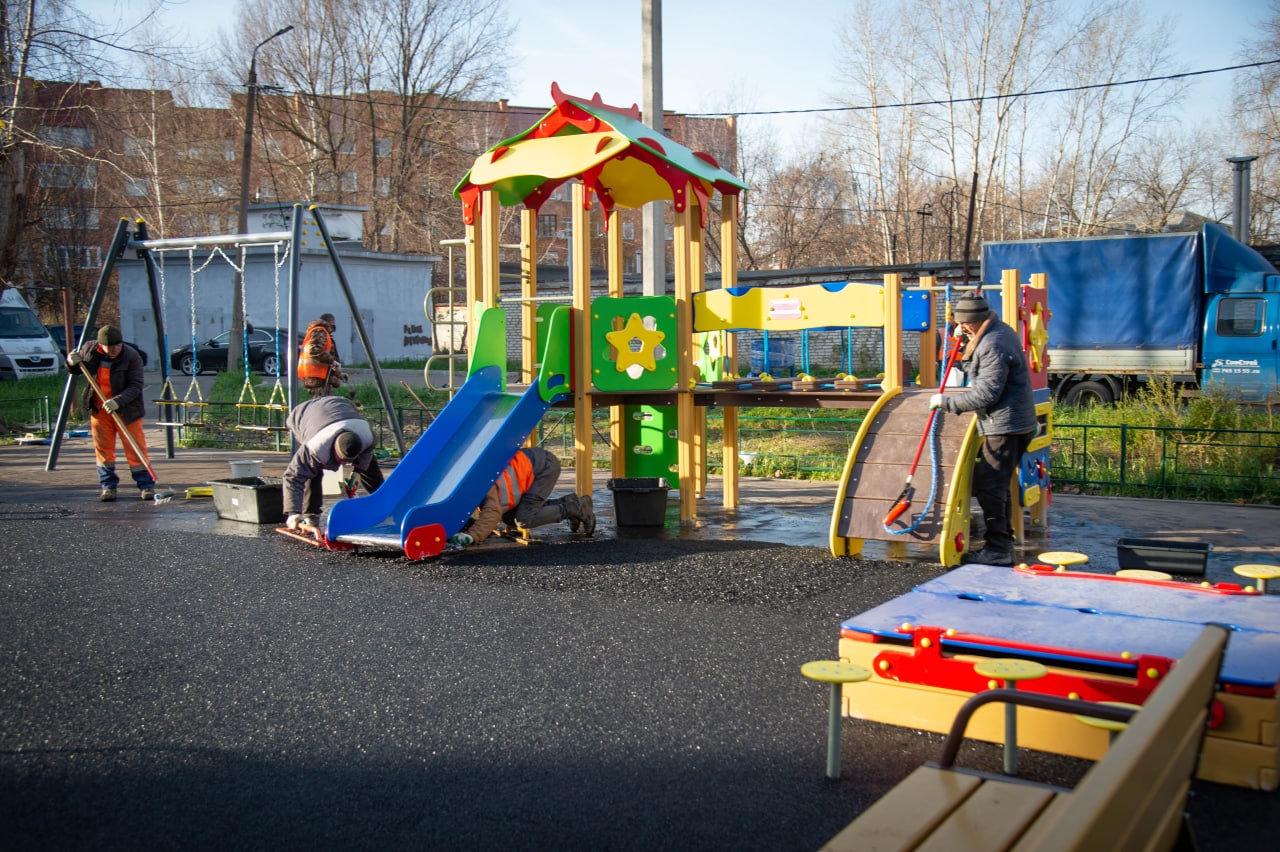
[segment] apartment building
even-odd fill
[[[75,84],[27,80],[28,124],[36,144],[30,146],[29,190],[31,226],[23,233],[15,284],[42,288],[41,304],[59,304],[58,291],[69,289],[78,310],[88,302],[119,219],[145,220],[154,238],[235,233],[239,200],[246,94],[236,94],[227,108],[187,107],[166,90],[106,88],[96,83]],[[460,205],[452,191],[477,156],[496,143],[526,131],[544,115],[547,108],[514,106],[504,102],[458,102],[427,98],[405,99],[387,91],[331,96],[276,93],[263,87],[257,94],[248,197],[250,203],[301,202],[364,208],[364,247],[379,253],[442,255],[441,242],[463,236]],[[694,149],[706,151],[731,170],[736,158],[736,129],[732,119],[705,119],[666,114],[663,132]],[[537,222],[539,263],[553,265],[567,262],[571,213],[568,189],[561,189],[540,207]],[[641,227],[639,211],[622,211],[625,273],[639,274]],[[518,210],[503,217],[503,243],[518,242]],[[593,236],[603,236],[603,220],[597,207],[592,216]],[[710,252],[713,269],[719,258],[713,244]]]

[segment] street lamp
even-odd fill
[[[251,62],[248,70],[245,126],[241,160],[240,191],[237,224],[237,234],[245,234],[248,229],[248,204],[254,116],[257,93],[256,57],[258,50],[274,39],[291,31],[294,27],[290,25],[278,30],[255,46],[251,54]],[[233,293],[231,331],[228,343],[229,349],[227,363],[230,368],[238,364],[243,354],[244,311],[243,296],[243,263],[233,276]]]

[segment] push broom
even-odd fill
[[[109,411],[114,420],[122,437],[141,460],[154,482],[158,481],[154,471],[150,464],[147,455],[139,445],[134,437],[128,430],[123,420],[116,411]],[[83,360],[79,365],[80,369],[89,385],[93,390],[104,410],[108,399],[93,377]],[[167,503],[174,495],[174,491],[170,489],[156,491],[153,500],[157,503]]]
[[[914,495],[913,477],[919,462],[924,447],[931,432],[938,409],[930,409],[929,417],[906,478],[906,482],[903,490],[882,522],[883,526],[887,527],[909,509]],[[945,388],[953,364],[961,348],[961,341],[958,337],[945,366],[939,392]]]

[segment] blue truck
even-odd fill
[[[1198,231],[1077,238],[990,242],[983,245],[982,278],[984,286],[999,285],[1003,269],[1017,269],[1024,283],[1036,272],[1049,275],[1049,382],[1059,400],[1068,405],[1110,403],[1157,377],[1169,378],[1189,396],[1216,386],[1243,402],[1280,403],[1277,384],[1280,326],[1280,272],[1256,251],[1234,239],[1224,227],[1209,222]]]

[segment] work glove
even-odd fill
[[[67,361],[68,366],[72,369],[78,369],[79,365],[84,362],[84,358],[82,354],[79,350],[73,350],[68,354]]]
[[[474,537],[468,533],[463,532],[459,532],[450,537],[447,541],[448,544],[455,547],[467,547],[473,545],[475,541]]]
[[[929,409],[938,409],[943,407],[943,395],[939,393],[930,396],[929,401]]]
[[[356,481],[354,473],[350,478],[344,480],[342,485],[345,496],[352,499],[356,494]]]
[[[105,410],[110,413],[116,413],[120,408],[119,402],[114,397],[106,400],[103,404]]]
[[[287,528],[297,530],[302,524],[303,518],[304,516],[299,513],[289,514],[286,520],[286,524]]]

